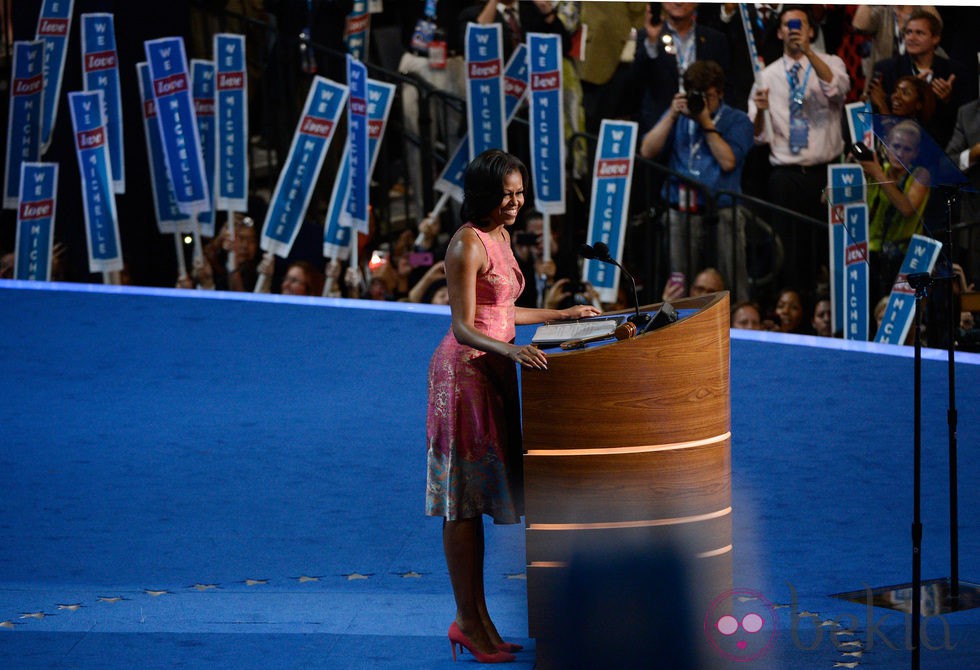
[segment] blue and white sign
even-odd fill
[[[262,249],[283,257],[287,256],[298,233],[328,148],[347,100],[348,87],[316,75],[311,84],[304,108],[296,128],[289,153],[276,185],[264,225],[261,240]]]
[[[52,130],[55,124],[69,37],[73,7],[73,0],[43,0],[36,30],[35,39],[44,41],[44,99],[40,130],[41,134],[41,155],[45,152],[50,144]]]
[[[144,42],[144,45],[157,103],[157,119],[166,161],[179,208],[191,217],[196,217],[199,212],[211,210],[210,190],[206,180],[203,159],[191,94],[188,67],[183,40],[179,38],[163,38]]]
[[[875,342],[895,344],[904,344],[910,329],[914,323],[915,309],[915,290],[904,280],[909,274],[932,271],[942,249],[942,244],[938,241],[919,235],[913,235],[900,271],[890,295],[882,321],[875,336]]]
[[[873,123],[872,108],[869,101],[849,103],[845,105],[845,115],[847,120],[850,140],[851,143],[863,143],[870,149],[874,149]]]
[[[102,90],[86,92],[69,92],[68,98],[74,132],[76,153],[78,160],[83,198],[89,266],[90,272],[105,272],[121,270],[123,265],[116,207],[111,179],[107,135],[103,114],[104,106]]]
[[[867,342],[870,336],[869,313],[869,266],[868,259],[869,237],[868,208],[865,203],[845,205],[844,210],[844,225],[846,232],[844,298],[845,304],[844,339]]]
[[[562,45],[560,35],[530,33],[528,37],[528,65],[530,96],[529,117],[531,153],[531,170],[535,209],[548,214],[563,214],[565,210],[565,153],[562,84]]]
[[[366,0],[354,0],[352,10],[346,19],[344,37],[348,53],[361,62],[367,57],[370,22],[370,16]]]
[[[215,106],[215,70],[213,62],[200,59],[191,59],[191,70],[192,92],[193,97],[198,133],[200,139],[206,183],[214,185],[216,151]],[[206,210],[199,212],[197,218],[201,234],[210,237],[214,237],[214,206]]]
[[[324,240],[323,249],[324,257],[342,260],[349,258],[351,238],[351,228],[341,225],[340,219],[345,207],[344,201],[350,192],[348,185],[350,177],[351,154],[348,143],[345,147],[343,159],[333,186],[324,227]],[[383,138],[396,90],[395,85],[368,79],[368,116],[370,163],[369,179],[377,162],[380,144]]]
[[[248,110],[245,36],[221,33],[214,36],[214,60],[216,75],[215,115],[217,127],[216,139],[215,208],[220,211],[247,211],[249,170],[248,161]]]
[[[622,258],[638,128],[638,123],[605,119],[600,123],[599,142],[595,159],[587,239],[589,244],[601,241],[609,247],[611,256],[617,259]],[[585,263],[583,270],[583,280],[589,282],[596,290],[602,302],[615,302],[618,298],[619,268],[590,258]]]
[[[52,257],[58,175],[58,165],[54,163],[40,163],[26,162],[21,165],[22,169],[20,204],[18,210],[16,236],[16,246],[14,279],[33,281],[49,281],[51,276]]]
[[[108,133],[108,142],[115,193],[125,193],[124,141],[120,79],[116,43],[114,33],[114,16],[108,13],[82,14],[81,19],[81,31],[83,70],[83,85],[85,91],[102,90],[106,107],[105,111]]]
[[[862,168],[856,164],[833,164],[828,166],[828,184],[827,197],[829,205],[828,216],[829,222],[828,231],[830,255],[829,259],[832,332],[836,333],[844,328],[846,300],[844,294],[845,284],[846,254],[853,241],[849,239],[845,225],[844,209],[848,204],[865,203],[865,180]]]
[[[504,107],[502,28],[500,24],[479,25],[474,23],[467,23],[465,45],[468,138],[470,156],[475,157],[489,149],[507,150],[507,144]]]
[[[353,228],[362,233],[367,233],[369,229],[369,171],[370,167],[368,121],[368,79],[366,66],[348,54],[347,59],[347,70],[349,91],[348,108],[348,145],[350,160],[350,172],[349,191],[345,209],[341,218],[341,225]]]
[[[324,228],[323,254],[325,258],[344,260],[349,259],[352,234],[352,228],[341,224],[341,216],[345,211],[350,179],[350,147],[349,138],[345,143],[342,161],[332,188],[331,196],[328,205]]]
[[[138,63],[137,67],[143,120],[155,213],[158,230],[164,234],[183,232],[189,232],[192,228],[189,217],[181,212],[177,205],[172,182],[169,177],[163,152],[163,148],[156,117],[156,101],[153,94],[153,84],[147,63]]]
[[[42,40],[30,41],[18,41],[14,43],[5,164],[3,200],[3,209],[14,209],[18,207],[21,164],[25,162],[36,162],[40,156],[40,148],[44,87],[43,70],[45,44]]]
[[[504,72],[505,112],[508,127],[515,116],[520,104],[524,100],[527,89],[527,47],[522,43],[513,52]],[[470,160],[468,135],[461,139],[450,159],[435,182],[434,188],[460,202],[463,198],[463,174]]]

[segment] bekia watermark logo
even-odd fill
[[[712,602],[707,611],[704,621],[704,629],[711,646],[724,658],[735,661],[749,661],[757,659],[768,653],[776,634],[776,614],[774,606],[760,593],[747,589],[735,589],[723,593]]]
[[[801,610],[796,589],[790,583],[791,599],[790,604],[774,605],[758,591],[740,588],[724,592],[709,605],[704,618],[703,628],[711,648],[724,659],[738,662],[753,661],[766,656],[772,649],[777,630],[777,608],[788,608],[788,634],[794,648],[800,651],[814,651],[828,644],[842,653],[854,645],[870,652],[878,644],[893,650],[912,650],[912,619],[909,613],[876,607],[872,590],[866,587],[863,599],[847,599],[864,606],[864,616],[850,612],[843,612],[828,616]],[[919,622],[920,646],[930,651],[951,650],[955,648],[950,626],[942,614],[923,614]]]

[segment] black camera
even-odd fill
[[[874,152],[862,142],[856,142],[851,145],[850,152],[858,161],[870,161],[874,160]]]
[[[686,100],[689,116],[694,117],[699,116],[706,106],[705,94],[701,91],[692,90],[686,92]]]

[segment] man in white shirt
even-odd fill
[[[974,189],[980,189],[980,100],[973,100],[959,108],[951,140],[946,148],[946,152],[951,161],[967,176]],[[959,232],[955,243],[966,251],[966,255],[961,257],[961,263],[967,268],[967,277],[980,277],[980,244],[976,244],[977,232],[975,227]],[[960,206],[960,220],[955,223],[973,223],[980,222],[980,193],[964,191],[959,194]]]
[[[769,144],[771,171],[768,182],[768,201],[818,221],[827,222],[826,203],[822,200],[827,178],[827,164],[838,161],[843,152],[842,113],[850,83],[845,64],[840,57],[815,51],[811,44],[813,33],[808,9],[800,6],[785,6],[780,13],[780,25],[777,35],[783,43],[783,56],[766,67],[759,83],[753,86],[749,102],[749,115],[754,121],[756,144]],[[809,289],[821,266],[827,264],[828,246],[826,230],[795,217],[773,214],[774,231],[782,238],[785,254],[783,277],[789,284],[803,284],[804,290]]]

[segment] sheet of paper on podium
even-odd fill
[[[623,322],[624,318],[613,318],[605,317],[600,319],[550,323],[543,324],[537,328],[532,338],[532,344],[547,346],[556,346],[568,340],[575,339],[582,339],[591,337],[612,336],[615,328]]]

